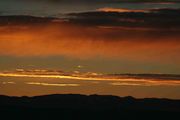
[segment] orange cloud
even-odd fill
[[[131,9],[119,8],[115,8],[106,7],[97,9],[98,11],[107,12],[147,12],[150,10],[139,10]]]
[[[81,86],[79,84],[75,84],[67,83],[69,84],[61,83],[49,83],[35,82],[28,82],[25,84],[34,85],[45,86],[49,86],[62,87],[76,87]]]
[[[52,72],[42,70],[37,72],[35,69],[35,71],[31,70],[27,70],[29,71],[18,72],[20,71],[8,72],[0,72],[0,77],[15,77],[34,78],[47,78],[66,79],[74,80],[89,81],[108,81],[110,85],[121,86],[145,86],[180,86],[180,80],[179,76],[175,75],[159,74],[153,74],[155,75],[149,74],[145,75],[141,74],[138,75],[134,74],[129,75],[121,74],[117,75],[99,74],[80,73],[73,73],[69,72],[69,73],[64,72],[50,71]],[[79,86],[79,84],[75,84],[69,83],[68,84],[62,83],[53,83],[35,82],[27,82],[26,84],[34,85],[51,86],[58,86],[62,87],[69,86],[76,87],[74,86]],[[5,84],[15,84],[11,82],[6,82],[8,83],[2,83]]]
[[[160,61],[163,59],[163,61],[173,60],[178,61],[180,60],[179,52],[180,50],[180,45],[179,36],[177,35],[172,36],[170,32],[168,36],[165,32],[166,36],[163,37],[162,33],[151,32],[138,30],[134,31],[126,30],[119,28],[88,27],[85,27],[68,24],[63,24],[56,26],[55,25],[37,26],[33,25],[29,26],[22,26],[0,27],[0,55],[19,56],[64,56],[83,59],[93,58],[98,56],[101,57],[107,57],[115,59],[121,59],[142,60],[153,61],[151,60]]]

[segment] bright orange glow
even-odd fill
[[[103,8],[99,8],[98,11],[107,12],[148,12],[148,10],[134,10],[128,9],[118,8],[114,8],[107,7]]]
[[[114,86],[121,85],[128,85],[132,86],[136,85],[141,86],[162,86],[160,85],[169,86],[180,86],[180,80],[176,80],[166,79],[164,80],[152,78],[150,79],[149,77],[148,79],[144,78],[134,78],[122,76],[104,75],[101,74],[97,75],[99,74],[93,75],[95,74],[90,75],[85,73],[77,74],[62,75],[60,74],[52,74],[52,75],[45,72],[40,74],[32,73],[34,72],[26,73],[27,72],[22,73],[18,73],[14,72],[15,73],[0,73],[0,77],[17,77],[34,78],[48,78],[65,79],[77,80],[88,81],[107,81],[112,82],[111,85],[116,85]],[[26,84],[30,84],[35,85],[52,86],[77,86],[79,85],[69,84],[51,84],[47,83],[46,83],[31,82]]]
[[[45,86],[51,86],[64,87],[74,87],[81,86],[78,84],[72,84],[68,83],[68,84],[61,83],[57,84],[48,83],[44,83],[40,82],[42,83],[38,82],[28,82],[25,84],[34,85],[38,85],[42,86],[40,85]]]
[[[174,37],[170,36],[162,37],[158,37],[150,33],[141,31],[142,32],[135,32],[118,29],[118,33],[116,29],[101,28],[75,26],[73,25],[65,25],[53,26],[49,26],[39,27],[34,26],[28,27],[16,27],[18,26],[1,28],[0,33],[0,55],[26,56],[66,56],[76,58],[85,59],[97,57],[107,57],[115,59],[128,59],[136,61],[136,60],[141,61],[158,61],[165,62],[173,59],[175,61],[180,62],[179,50],[180,52],[180,43],[177,39],[179,38],[175,35]]]

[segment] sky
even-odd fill
[[[106,7],[115,8],[137,9],[157,8],[165,8],[169,7],[174,8],[179,8],[180,4],[180,3],[171,3],[167,4],[167,2],[155,3],[147,2],[149,3],[119,3],[119,0],[74,0],[1,0],[0,3],[0,13],[6,15],[6,14],[11,15],[20,15],[24,14],[27,15],[46,16],[50,16],[61,17],[61,14],[65,13],[78,12],[94,11],[97,9]]]
[[[35,95],[59,93],[105,94],[110,94],[122,96],[149,97],[162,97],[175,99],[180,98],[179,94],[180,90],[179,76],[180,72],[180,43],[179,38],[180,26],[179,22],[180,6],[179,2],[169,2],[165,1],[156,3],[152,2],[145,2],[131,3],[121,2],[116,0],[98,1],[89,2],[80,0],[74,3],[73,1],[43,0],[36,1],[34,0],[2,0],[0,3],[0,88],[0,94],[11,95],[27,95],[31,96]],[[14,91],[14,88],[21,86],[19,91]],[[153,92],[157,89],[157,93]]]

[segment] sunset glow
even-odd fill
[[[101,8],[99,9],[98,10],[98,11],[109,12],[148,12],[148,10],[132,10],[128,9],[116,8]]]
[[[160,77],[158,77],[158,75],[153,76],[155,77],[149,77],[152,75],[147,76],[147,77],[132,75],[108,75],[89,73],[65,73],[51,72],[51,73],[41,70],[43,71],[37,71],[25,72],[27,71],[17,72],[12,73],[10,72],[0,73],[0,77],[14,77],[33,78],[55,78],[60,80],[63,79],[79,80],[86,81],[108,81],[113,82],[112,85],[130,85],[149,86],[159,86],[163,85],[172,86],[180,86],[180,77],[174,77],[168,76],[164,77],[163,75]],[[30,82],[27,84],[38,85],[61,86],[65,86],[67,85],[65,84],[55,84]],[[72,84],[68,84],[67,86],[75,86]],[[10,81],[9,83],[11,83]]]
[[[27,1],[19,0],[0,1],[0,94],[14,96],[29,96],[49,94],[96,94],[124,96],[130,96],[144,98],[154,97],[159,98],[165,98],[180,99],[180,93],[180,22],[180,3],[175,1],[156,1],[158,2],[144,1],[145,2],[128,0],[128,2],[119,0],[96,0],[92,1],[84,0],[44,0],[40,1],[30,0]]]
[[[116,31],[116,29],[94,28],[83,28],[80,26],[69,26],[65,27],[64,25],[58,27],[60,28],[51,26],[44,27],[26,26],[31,28],[24,29],[15,27],[9,28],[11,31],[8,30],[8,28],[1,30],[0,37],[0,55],[21,56],[19,57],[26,56],[59,56],[57,55],[64,56],[74,58],[87,59],[97,57],[97,56],[105,58],[122,59],[132,59],[138,61],[145,61],[143,60],[149,61],[166,62],[171,61],[173,57],[175,61],[178,65],[180,59],[179,55],[180,47],[179,40],[178,42],[177,37],[168,36],[155,38],[154,36],[145,32],[137,32],[136,35],[140,35],[138,37],[134,36],[128,36],[129,31],[126,31],[119,29],[117,35],[112,38],[110,38]],[[82,29],[83,33],[80,33]],[[160,60],[165,59],[162,61]]]

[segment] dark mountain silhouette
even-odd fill
[[[155,119],[159,117],[162,119],[169,119],[180,118],[179,113],[180,115],[180,100],[158,99],[151,98],[145,99],[136,99],[132,97],[121,97],[106,95],[101,96],[97,95],[90,95],[68,94],[60,95],[56,94],[54,95],[50,95],[30,97],[16,97],[0,96],[0,112],[1,118],[10,119],[37,119],[35,118],[44,119],[54,119],[65,120],[78,119],[76,120],[83,119],[91,120],[107,119],[111,120],[124,118],[129,119]]]

